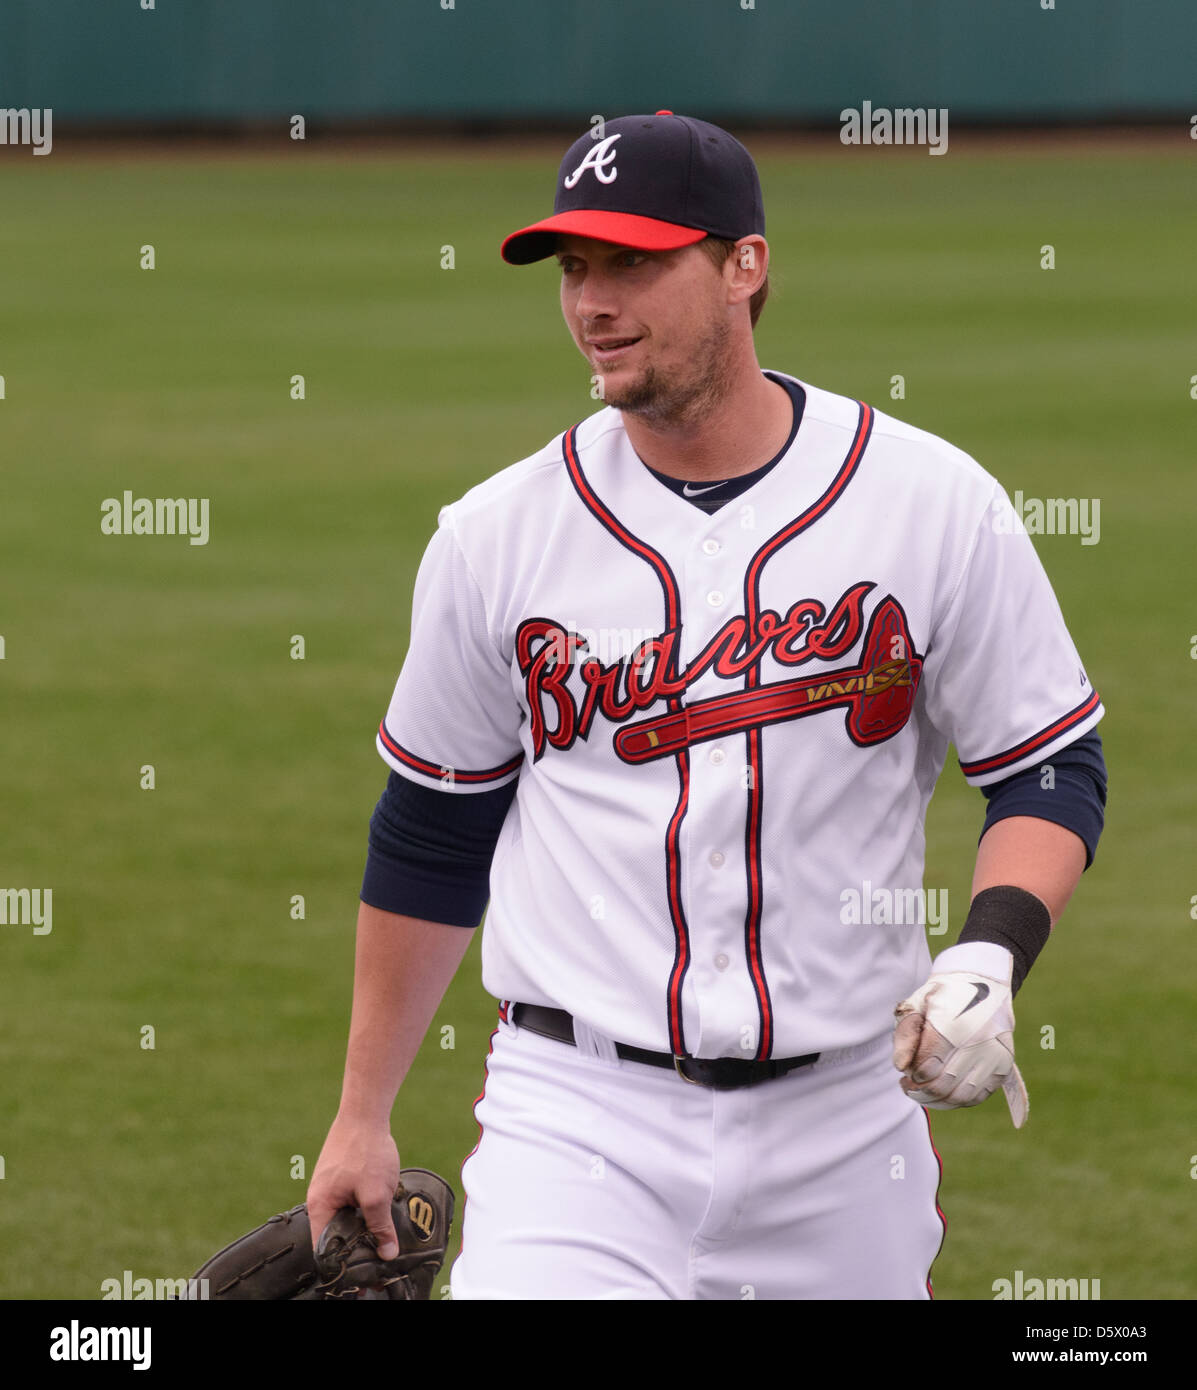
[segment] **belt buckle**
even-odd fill
[[[716,1090],[732,1090],[754,1085],[776,1074],[773,1063],[726,1058],[712,1059],[701,1059],[690,1056],[674,1057],[674,1066],[678,1074],[689,1083]],[[700,1079],[690,1075],[682,1068],[687,1063],[694,1063],[701,1074]]]
[[[692,1060],[689,1056],[675,1054],[673,1058],[675,1071],[681,1078],[689,1084],[699,1086],[703,1084],[694,1078],[688,1075],[682,1068],[682,1063]]]

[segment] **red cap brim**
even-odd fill
[[[672,250],[697,243],[708,235],[704,231],[638,215],[617,212],[580,209],[561,213],[511,234],[501,243],[502,258],[512,264],[528,264],[553,255],[556,248],[556,236],[565,234],[594,239],[643,250]]]

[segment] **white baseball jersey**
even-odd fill
[[[854,401],[802,383],[807,405],[786,456],[749,489],[710,515],[663,486],[634,454],[618,411],[608,407],[443,509],[417,578],[410,646],[377,742],[390,767],[417,782],[463,796],[520,779],[494,855],[483,945],[483,985],[499,999],[561,1007],[609,1038],[653,1050],[707,1057],[786,1057],[865,1043],[891,1027],[893,1006],[928,974],[929,958],[919,914],[851,913],[844,904],[882,889],[908,905],[922,888],[925,812],[951,740],[968,781],[978,787],[1041,763],[1091,729],[1102,715],[1043,569],[1002,488],[970,457],[944,441]]]

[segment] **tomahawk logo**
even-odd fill
[[[614,163],[615,159],[614,142],[620,138],[620,134],[616,133],[607,137],[593,146],[576,169],[562,180],[567,189],[573,189],[586,169],[591,169],[600,183],[609,184],[615,181],[617,173]]]

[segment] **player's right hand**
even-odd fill
[[[400,1163],[397,1147],[388,1126],[357,1124],[337,1118],[334,1122],[325,1141],[309,1186],[306,1201],[314,1250],[326,1225],[338,1209],[347,1206],[360,1208],[368,1228],[378,1242],[379,1256],[385,1260],[398,1254],[398,1242],[391,1217],[391,1199],[399,1183]]]

